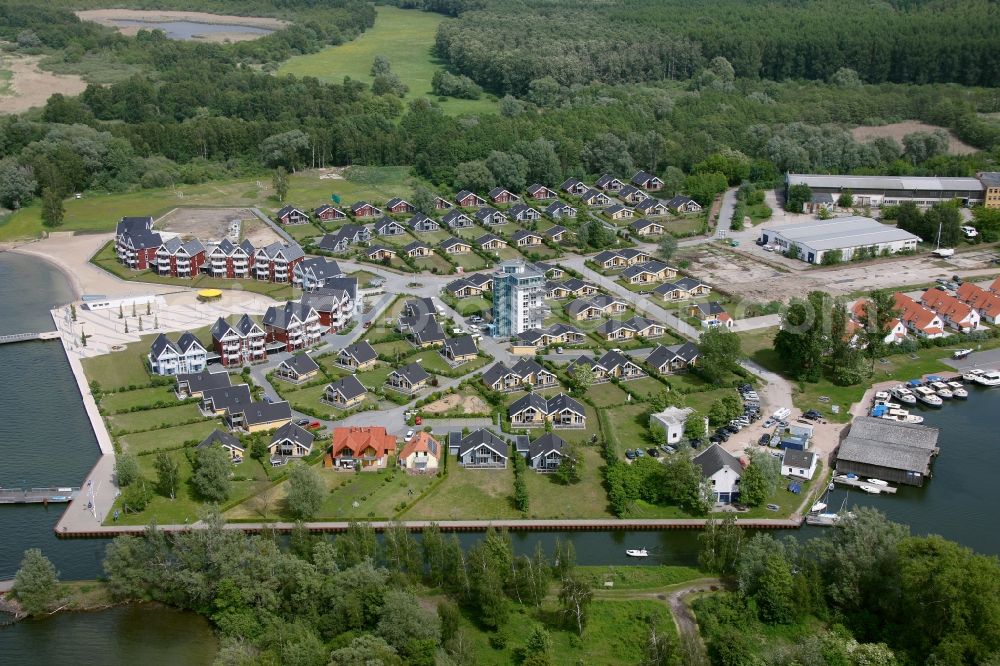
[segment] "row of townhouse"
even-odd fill
[[[576,299],[568,303],[565,307],[565,311],[570,318],[576,321],[585,321],[619,314],[628,310],[628,305],[625,301],[609,295],[601,293],[589,297]]]
[[[572,345],[584,343],[586,335],[578,329],[570,325],[561,323],[556,323],[544,328],[533,328],[518,333],[516,337],[518,345],[540,348],[555,345]]]
[[[276,242],[256,249],[247,239],[237,245],[227,239],[209,247],[197,239],[183,241],[176,237],[164,240],[161,234],[152,230],[152,217],[124,217],[117,225],[114,244],[118,261],[134,271],[153,270],[157,275],[181,278],[193,278],[204,273],[216,278],[251,279],[276,283],[286,283],[294,280],[296,266],[305,260],[305,254],[300,246],[294,243]]]
[[[615,379],[623,381],[644,377],[648,374],[636,360],[621,352],[612,350],[597,358],[584,355],[573,360],[567,367],[567,372],[572,375],[576,367],[586,367],[593,371],[594,383],[602,383]],[[683,373],[696,364],[699,357],[699,349],[694,343],[686,342],[678,345],[659,345],[645,358],[645,365],[658,375],[667,375]]]
[[[991,324],[1000,323],[1000,278],[996,278],[990,289],[984,289],[973,283],[967,282],[960,285],[956,293],[957,298],[971,307],[980,315],[981,320]]]
[[[456,456],[460,465],[472,469],[502,469],[507,467],[512,445],[514,454],[524,456],[528,468],[540,473],[549,473],[558,469],[567,452],[567,443],[555,433],[546,433],[533,439],[524,435],[514,436],[512,444],[486,428],[471,432],[465,436],[456,431],[449,433],[448,440],[449,453]]]
[[[977,329],[980,325],[981,317],[978,311],[958,298],[944,291],[936,289],[928,289],[921,296],[918,302],[936,312],[947,327],[963,333],[968,333]]]
[[[581,429],[586,427],[587,416],[583,404],[563,392],[549,398],[534,393],[529,393],[510,404],[508,411],[511,427],[516,428],[530,428],[545,427],[548,422],[554,428],[566,428]]]
[[[613,341],[630,340],[636,338],[655,339],[667,334],[665,325],[650,319],[636,315],[626,320],[610,319],[602,323],[595,331],[606,341]]]
[[[548,388],[558,386],[558,380],[555,374],[545,368],[533,359],[522,359],[510,367],[502,362],[497,362],[483,373],[481,378],[483,383],[491,390],[501,392],[513,392],[523,390]]]
[[[570,278],[565,280],[547,280],[545,284],[546,298],[558,300],[569,298],[582,298],[595,295],[599,292],[598,287],[592,283],[583,280],[578,278]]]
[[[265,401],[254,401],[250,388],[246,383],[232,385],[228,372],[210,372],[206,370],[200,372],[177,375],[176,394],[179,399],[198,399],[200,412],[207,417],[221,417],[231,432],[251,433],[277,430],[291,424],[291,409],[286,401],[269,402]]]

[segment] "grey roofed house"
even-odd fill
[[[653,294],[661,297],[676,291],[689,291],[675,282],[664,282],[653,289]]]
[[[419,344],[428,344],[440,342],[444,342],[446,338],[445,334],[439,323],[434,319],[429,318],[422,327],[412,333],[415,341]]]
[[[535,232],[522,229],[518,229],[511,236],[512,240],[516,243],[523,239],[530,238],[537,238],[540,243],[543,240],[540,234]]]
[[[386,209],[391,209],[400,204],[404,204],[409,207],[411,204],[403,199],[398,197],[394,197],[387,202],[385,206]]]
[[[508,442],[495,434],[487,428],[481,428],[472,432],[467,436],[461,439],[457,452],[460,457],[469,451],[482,446],[486,446],[502,457],[506,458],[509,450]],[[449,448],[451,448],[451,441],[449,441]],[[457,435],[461,436],[460,431]]]
[[[635,184],[640,186],[644,186],[647,182],[658,178],[654,175],[644,171],[638,171],[633,177],[631,182]]]
[[[388,252],[393,256],[397,254],[397,249],[386,245],[378,244],[374,244],[368,246],[365,250],[366,257],[373,258],[383,253]]]
[[[324,286],[316,289],[310,293],[320,296],[327,295],[340,296],[340,292],[346,292],[349,297],[353,300],[357,300],[357,278],[352,276],[346,276],[342,277],[329,277],[325,279]],[[303,301],[304,302],[310,294],[305,294]]]
[[[311,450],[315,438],[313,434],[304,428],[290,422],[278,428],[274,433],[271,439],[271,444],[286,440],[290,441],[301,446],[307,450]]]
[[[711,287],[706,283],[701,281],[696,278],[685,276],[674,281],[675,285],[689,292],[694,289],[701,287]]]
[[[601,309],[605,309],[614,304],[626,305],[622,300],[606,294],[596,294],[590,298],[590,302]]]
[[[699,311],[706,315],[711,316],[722,314],[726,312],[723,306],[717,302],[713,301],[711,302],[695,304]]]
[[[620,330],[624,329],[629,330],[636,330],[629,323],[614,319],[608,319],[601,323],[597,328],[597,332],[605,336],[615,333]]]
[[[670,208],[675,210],[694,204],[700,208],[700,206],[689,197],[682,195],[676,195],[667,201],[666,205]]]
[[[228,238],[224,238],[223,240],[218,243],[211,253],[215,255],[216,251],[226,256],[229,256],[235,251],[236,247]]]
[[[365,201],[358,201],[351,206],[352,213],[356,214],[368,207],[372,208],[375,214],[381,214],[381,209]]]
[[[329,204],[323,204],[314,209],[314,213],[317,217],[321,217],[329,211],[333,211],[336,218],[340,218],[345,217],[344,213],[340,210]]]
[[[506,245],[506,241],[498,236],[488,233],[477,238],[475,242],[481,246],[493,241],[500,241]]]
[[[738,459],[717,444],[713,444],[697,455],[693,458],[693,462],[701,469],[703,478],[708,478],[727,466],[731,469],[740,477],[743,469]]]
[[[534,374],[549,372],[536,361],[530,358],[523,358],[511,367],[511,372],[521,378]]]
[[[623,258],[623,256],[619,251],[606,250],[601,252],[594,256],[593,260],[597,263],[602,265],[607,262],[616,258]]]
[[[257,251],[261,251],[270,259],[278,258],[279,253],[288,262],[304,257],[305,253],[297,243],[287,243],[279,241],[258,249]]]
[[[327,391],[332,390],[341,394],[346,402],[365,395],[367,390],[354,374],[347,375],[333,382],[327,386]]]
[[[498,197],[504,194],[506,194],[516,200],[520,198],[518,197],[506,188],[501,186],[497,186],[492,189],[488,192],[488,197],[493,198]]]
[[[243,314],[237,322],[234,329],[241,335],[245,337],[255,332],[258,333],[263,333],[262,327],[247,314]]]
[[[281,329],[287,329],[294,317],[304,322],[316,310],[307,303],[302,303],[291,301],[287,301],[283,307],[272,306],[268,307],[263,318],[263,324],[271,326]]]
[[[279,364],[285,366],[297,376],[302,376],[309,373],[314,372],[319,370],[319,366],[313,358],[307,354],[301,353],[284,360]]]
[[[474,355],[478,353],[478,349],[476,345],[475,341],[471,335],[465,335],[457,337],[445,339],[443,350],[450,351],[452,356],[456,358],[468,355]]]
[[[606,370],[592,357],[585,354],[581,354],[571,361],[567,366],[567,372],[571,374],[576,366],[585,366],[592,369]]]
[[[406,380],[410,385],[414,385],[426,381],[430,379],[430,375],[417,363],[410,363],[410,364],[394,370],[395,373]]]
[[[439,229],[440,225],[433,219],[422,213],[418,212],[411,217],[407,222],[407,224],[413,231],[433,231]]]
[[[645,261],[649,261],[649,254],[644,250],[637,248],[624,248],[618,251],[618,254],[624,258],[630,261],[645,257]]]
[[[898,422],[880,418],[863,416],[854,418],[847,436],[840,445],[837,456],[837,471],[841,473],[851,472],[874,476],[885,480],[921,486],[929,473],[932,456],[937,452],[938,428]]]
[[[363,340],[345,347],[342,351],[350,356],[360,365],[364,364],[377,359],[378,355],[376,351],[367,341]]]
[[[506,366],[503,362],[498,362],[494,364],[483,373],[482,378],[485,384],[491,387],[498,381],[507,376],[512,374],[511,369]]]
[[[492,275],[484,273],[473,273],[467,275],[465,279],[476,286],[485,289],[489,289],[488,285],[492,282],[493,278]]]
[[[445,286],[445,290],[454,295],[459,293],[464,289],[468,287],[477,287],[471,282],[463,277],[464,278],[459,278],[450,282]]]
[[[546,330],[549,334],[554,336],[567,335],[574,335],[582,337],[583,335],[579,329],[571,325],[563,323],[554,323]]]
[[[178,346],[163,333],[160,333],[154,340],[151,346],[150,357],[155,359],[160,357],[167,349],[175,353],[180,353]]]
[[[569,278],[562,283],[565,288],[571,292],[575,292],[587,286],[592,286],[595,290],[597,286],[578,278]]]
[[[549,238],[555,238],[562,234],[567,233],[569,230],[565,227],[561,225],[554,225],[547,229],[542,233]]]
[[[227,372],[212,372],[206,370],[196,373],[186,373],[176,375],[177,384],[179,390],[182,384],[185,386],[188,393],[201,393],[207,390],[231,386],[230,377]]]
[[[145,248],[154,248],[159,247],[162,243],[162,239],[159,233],[152,231],[152,227],[153,221],[151,217],[123,217],[116,227],[116,235],[126,237],[134,248],[138,249]]]
[[[448,227],[457,228],[467,227],[472,225],[472,219],[460,211],[453,209],[443,216],[442,220]]]
[[[260,401],[262,402],[254,402],[244,408],[239,408],[236,410],[244,414],[246,426],[273,422],[281,420],[287,420],[291,418],[291,412],[289,403],[285,401],[273,402]],[[232,412],[235,410],[228,410]]]
[[[560,184],[560,189],[566,191],[570,191],[579,186],[585,186],[585,184],[580,180],[576,178],[568,178]]]
[[[255,255],[256,249],[250,241],[249,239],[245,239],[239,243],[239,247],[249,257]]]
[[[679,345],[668,346],[658,345],[649,355],[645,360],[649,365],[655,368],[660,368],[678,359],[682,360],[685,364],[689,364],[697,359],[699,351],[696,345],[690,342],[686,342]]]
[[[662,224],[658,222],[644,218],[639,219],[635,220],[629,225],[633,230],[637,232],[641,231],[646,228],[652,226],[662,226]]]
[[[459,238],[451,237],[441,242],[441,248],[447,250],[458,245],[471,246],[469,242]]]
[[[816,456],[814,453],[806,451],[790,448],[785,448],[781,462],[782,466],[788,466],[807,470],[811,467]]]
[[[800,243],[816,251],[822,251],[850,247],[915,240],[919,242],[919,237],[905,230],[883,224],[873,219],[860,216],[849,216],[822,220],[816,220],[761,228],[762,235],[783,239],[787,242]]]
[[[624,183],[619,179],[610,174],[604,174],[599,177],[595,183],[595,187],[603,189],[609,186],[615,185],[619,187],[624,186]]]
[[[604,210],[605,213],[610,216],[616,214],[620,212],[631,212],[633,210],[621,204],[614,204]]]
[[[622,367],[628,364],[634,364],[630,359],[623,354],[614,350],[610,350],[601,356],[597,363],[609,372],[619,367]]]
[[[529,219],[537,219],[539,215],[538,211],[524,203],[519,203],[514,205],[507,211],[509,216],[518,220]]]
[[[993,188],[1000,187],[1000,172],[978,172],[977,177],[984,186]]]
[[[301,301],[302,305],[310,307],[317,311],[317,313],[324,312],[331,313],[338,310],[347,298],[354,299],[352,292],[338,287],[326,286],[303,294]],[[328,279],[327,284],[331,283]]]
[[[574,317],[586,310],[590,308],[595,308],[601,310],[600,306],[595,305],[589,298],[580,298],[572,301],[566,306],[566,311],[569,315]]]
[[[624,323],[639,333],[653,326],[662,325],[651,319],[637,315],[636,315],[625,321]]]
[[[429,251],[433,250],[432,246],[427,243],[420,241],[415,241],[410,243],[403,248],[404,252],[409,253],[413,251],[418,249],[423,248]]]
[[[556,452],[562,455],[563,448],[566,446],[566,442],[556,434],[550,432],[542,435],[530,443],[526,456],[529,461],[533,460],[539,456],[547,454],[551,452]]]
[[[496,209],[488,206],[484,206],[476,211],[474,215],[475,218],[482,223],[494,225],[506,223],[508,221],[508,217]]]
[[[382,217],[375,223],[374,228],[375,233],[379,235],[397,235],[405,233],[404,227],[398,222],[388,217]]]
[[[549,413],[548,404],[546,398],[536,393],[528,393],[512,403],[508,410],[508,415],[512,416],[529,408],[533,408],[540,413],[545,414]]]
[[[555,218],[562,217],[574,217],[576,214],[576,208],[560,201],[556,200],[545,207],[544,212],[550,216]]]
[[[314,257],[305,259],[294,267],[294,272],[298,275],[308,275],[313,281],[323,281],[329,278],[334,277],[343,276],[344,272],[336,261],[330,260],[324,257]]]
[[[649,213],[652,211],[663,211],[666,207],[664,203],[657,199],[651,198],[647,198],[635,205],[637,209],[644,213]],[[657,212],[652,214],[658,214]]]
[[[245,448],[237,437],[227,432],[217,429],[196,446],[196,448],[206,448],[217,445],[234,450],[242,454],[245,450]]]
[[[657,260],[652,260],[644,263],[628,267],[623,271],[622,276],[626,278],[630,278],[644,273],[657,274],[668,268],[668,265]]]
[[[246,383],[233,386],[227,386],[205,390],[202,396],[202,404],[207,405],[211,405],[211,409],[215,411],[228,411],[249,405],[253,402],[252,396],[248,385]]]
[[[551,414],[557,412],[561,412],[567,410],[574,412],[580,415],[585,415],[585,410],[583,404],[565,393],[561,393],[548,399],[547,404],[547,413]]]

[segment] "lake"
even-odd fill
[[[0,626],[0,663],[21,666],[45,666],[78,662],[99,664],[103,666],[131,666],[135,664],[146,666],[206,666],[212,663],[218,650],[218,641],[206,619],[194,613],[185,612],[154,604],[134,604],[95,612],[66,612],[39,619],[29,619],[7,626]]]
[[[166,21],[155,21],[132,19],[110,19],[107,23],[122,28],[157,30],[163,31],[169,39],[178,40],[193,40],[220,33],[263,36],[275,31],[271,29],[237,24],[213,23],[206,23],[182,20]]]

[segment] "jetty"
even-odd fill
[[[60,337],[59,331],[46,331],[44,332],[32,332],[4,335],[0,335],[0,344],[10,344],[38,340],[54,340]]]
[[[879,492],[874,494],[895,494],[899,488],[893,486],[887,485],[874,484],[867,480],[856,477],[850,478],[844,475],[836,475],[833,479],[834,483],[861,489],[868,492],[868,488],[877,488]]]
[[[76,487],[51,487],[47,488],[0,488],[0,504],[34,504],[69,503],[79,494],[80,488]]]

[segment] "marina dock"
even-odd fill
[[[833,479],[834,483],[857,488],[867,491],[866,488],[877,488],[879,492],[871,494],[895,494],[898,488],[891,486],[874,484],[865,479],[857,478],[849,478],[843,475],[836,475]]]
[[[11,344],[20,342],[24,342],[36,340],[54,340],[59,338],[59,331],[47,331],[45,332],[34,332],[4,335],[0,335],[0,344]]]
[[[79,494],[80,488],[64,487],[53,487],[49,488],[0,488],[0,504],[34,504],[69,503]]]

